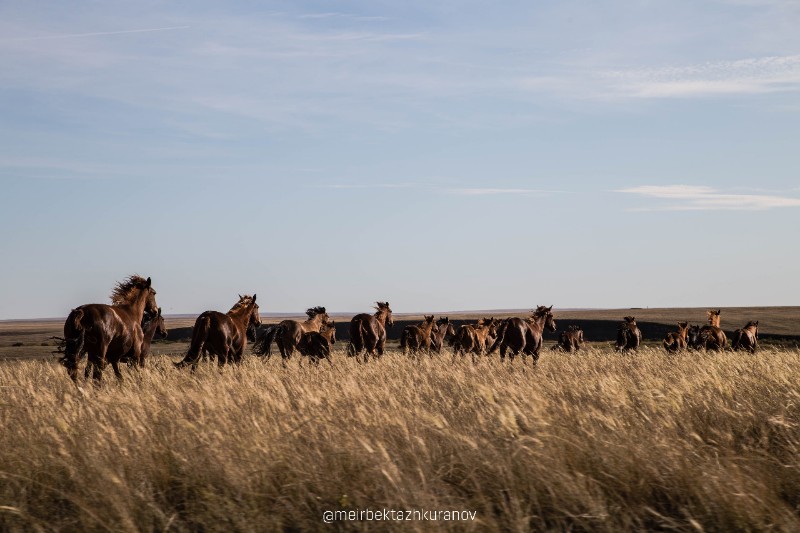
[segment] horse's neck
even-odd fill
[[[144,337],[147,342],[151,341],[158,327],[158,320],[154,320],[149,322],[144,330]]]
[[[330,342],[332,335],[334,331],[334,328],[329,328],[327,329],[319,331],[321,335],[329,342]]]
[[[303,324],[304,328],[308,331],[321,331],[321,327],[322,319],[321,315],[315,315],[314,317],[306,320]]]
[[[252,311],[252,308],[243,308],[233,309],[226,314],[231,318],[231,319],[240,331],[246,330],[249,324],[250,315]]]
[[[443,324],[438,327],[437,327],[435,331],[435,335],[438,340],[442,340],[446,335],[448,327],[448,325],[447,324]]]
[[[532,327],[539,331],[542,331],[544,327],[544,323],[545,319],[546,318],[537,316],[538,317],[531,317],[528,321],[531,326]]]
[[[388,315],[388,313],[384,310],[378,310],[374,315],[374,316],[378,322],[385,326]]]
[[[720,315],[716,315],[709,318],[709,324],[714,327],[720,327]]]
[[[141,290],[134,301],[127,304],[123,304],[119,307],[128,307],[132,312],[137,323],[141,324],[143,318],[148,294],[146,290]]]
[[[679,333],[681,337],[684,341],[686,341],[688,336],[688,328],[686,328],[684,329],[679,331]]]
[[[423,325],[420,329],[425,333],[430,336],[431,331],[432,331],[435,324],[432,322]]]

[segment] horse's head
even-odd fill
[[[377,311],[385,317],[385,323],[387,327],[391,327],[394,324],[392,315],[392,311],[390,307],[389,302],[377,302]]]
[[[305,310],[309,320],[313,320],[318,316],[322,323],[328,323],[329,317],[326,311],[326,308],[322,306],[318,306]]]
[[[758,337],[758,326],[759,322],[757,321],[750,321],[745,327],[745,329],[750,328],[752,329],[754,334],[757,339]]]
[[[163,317],[161,308],[159,307],[157,311],[157,315],[155,319],[156,321],[156,333],[163,338],[167,338],[168,334],[168,331],[166,327],[164,317]]]
[[[630,325],[635,326],[636,324],[636,320],[634,316],[625,316],[624,319],[625,322]]]
[[[336,343],[336,334],[335,321],[331,321],[327,323],[328,339],[330,344],[332,345]]]
[[[534,319],[538,319],[543,320],[544,324],[544,328],[551,332],[556,332],[556,323],[553,316],[552,311],[552,305],[548,307],[546,306],[537,306],[536,310],[534,310],[533,315]]]
[[[678,322],[677,324],[679,332],[679,333],[683,334],[684,333],[688,330],[689,326],[688,322]]]
[[[434,315],[426,316],[428,315],[423,315],[425,324],[426,326],[429,325],[433,324],[435,319]]]
[[[709,325],[716,326],[714,327],[719,327],[721,316],[720,318],[721,313],[721,309],[715,310],[707,310],[707,317]]]
[[[139,289],[146,292],[145,308],[145,312],[154,315],[159,315],[159,309],[158,305],[156,301],[156,291],[152,287],[151,278],[149,277],[139,284]]]
[[[689,346],[694,347],[699,347],[702,341],[701,336],[701,327],[698,325],[688,326],[687,335],[687,342]]]

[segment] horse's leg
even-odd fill
[[[111,363],[114,373],[118,381],[122,382],[123,380],[123,376],[120,370],[119,364],[119,360],[115,360],[111,362]]]

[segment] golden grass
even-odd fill
[[[687,354],[672,356],[650,349],[626,356],[595,348],[579,355],[544,352],[538,367],[502,364],[494,357],[474,365],[467,359],[451,364],[449,355],[415,364],[395,352],[364,366],[336,352],[334,369],[293,363],[285,370],[275,358],[266,364],[251,357],[242,366],[222,370],[205,363],[195,375],[174,369],[166,357],[155,357],[144,372],[125,372],[126,380],[118,385],[109,369],[103,386],[76,388],[54,362],[29,361],[0,365],[0,530],[139,531],[335,529],[494,530],[576,530],[615,531],[632,529],[729,530],[800,530],[800,352],[769,349],[756,354]],[[475,523],[322,524],[323,510],[362,509],[476,510]]]

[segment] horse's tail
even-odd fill
[[[193,329],[191,342],[188,352],[182,361],[174,364],[178,367],[182,367],[192,363],[196,363],[200,358],[211,327],[211,318],[207,315],[203,313],[196,321]]]
[[[279,329],[281,329],[281,325],[275,325],[267,328],[259,339],[257,338],[253,346],[253,353],[257,355],[265,355],[269,358],[271,355],[271,346],[278,334]]]
[[[741,346],[743,333],[741,329],[736,329],[734,332],[731,345],[731,350],[738,350]]]
[[[405,353],[409,343],[409,335],[410,333],[408,329],[404,329],[401,335],[400,343],[400,347],[403,351]]]
[[[496,339],[495,340],[488,352],[488,356],[492,354],[504,343],[505,339],[506,332],[510,323],[507,319],[501,326],[497,333]]]
[[[64,331],[65,334],[63,355],[59,358],[59,362],[66,368],[70,376],[73,380],[77,380],[77,369],[78,361],[84,348],[85,342],[86,328],[82,325],[82,320],[84,316],[84,309],[77,308],[72,310],[66,321]]]
[[[364,331],[363,324],[359,319],[355,324],[351,323],[350,332],[350,339],[347,350],[348,356],[356,356],[360,348],[364,346]]]

